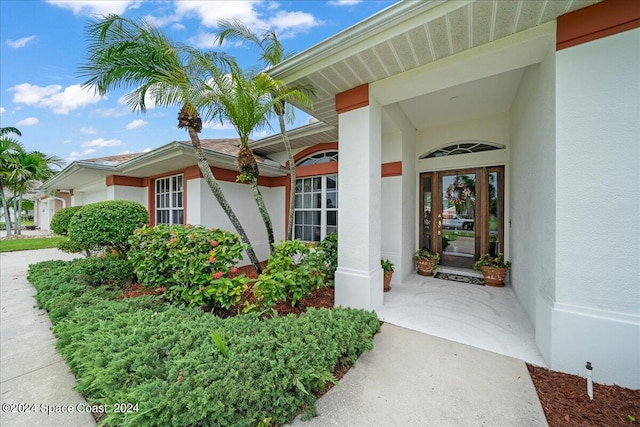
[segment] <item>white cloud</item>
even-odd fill
[[[7,40],[6,43],[9,46],[13,48],[20,48],[24,47],[30,42],[38,38],[34,35],[30,35],[32,36],[25,37],[15,40]]]
[[[82,151],[72,151],[69,155],[67,159],[68,163],[73,161],[78,160],[79,157],[85,156],[93,153],[97,151],[96,149],[86,149]]]
[[[147,110],[156,108],[155,98],[154,100],[153,96],[153,88],[152,88],[146,93],[145,98],[145,107]],[[128,102],[127,104],[126,97],[128,95],[124,95],[118,99],[118,103],[121,105],[126,105],[128,108]]]
[[[197,35],[191,37],[187,40],[189,44],[197,48],[203,49],[217,47],[218,45],[218,38],[212,33],[199,32]]]
[[[24,83],[9,88],[10,91],[14,91],[13,102],[37,107],[50,108],[55,114],[67,114],[71,111],[79,108],[99,102],[103,97],[82,88],[81,85],[72,85],[67,87],[62,90],[62,86],[58,85],[50,85],[45,87],[34,85],[28,83]]]
[[[129,130],[131,130],[139,128],[144,126],[147,125],[147,122],[143,120],[139,119],[136,119],[126,125],[126,129]]]
[[[128,110],[121,108],[111,108],[107,109],[98,109],[94,110],[94,113],[101,117],[121,117],[126,115],[130,113]]]
[[[121,140],[113,139],[107,140],[103,138],[99,138],[84,142],[81,145],[82,147],[97,148],[115,147],[125,145]]]
[[[268,27],[274,29],[281,39],[292,37],[299,32],[305,32],[314,27],[315,27],[321,24],[311,14],[304,12],[296,12],[278,11],[273,17],[269,19]]]
[[[45,0],[51,5],[70,10],[76,15],[94,15],[121,14],[128,9],[133,9],[139,7],[140,3],[140,0],[73,0],[69,1],[57,0]]]
[[[146,147],[148,148],[143,149],[142,152],[145,153],[152,151],[152,148]]]
[[[39,122],[39,120],[37,118],[33,117],[29,117],[27,118],[26,118],[17,122],[16,121],[16,126],[33,126],[38,124]]]
[[[96,134],[98,132],[92,127],[82,127],[78,130],[82,133],[92,135],[92,134]]]
[[[7,110],[3,107],[0,107],[0,114],[7,112],[5,111]]]
[[[180,16],[194,16],[198,17],[203,25],[212,28],[217,26],[217,21],[222,18],[227,19],[238,19],[250,27],[260,23],[257,12],[255,10],[254,5],[261,3],[260,1],[208,1],[187,0],[175,2],[175,12]]]
[[[327,2],[327,3],[332,6],[349,6],[358,4],[362,2],[362,0],[331,0]]]
[[[227,122],[223,122],[221,125],[220,121],[211,122],[213,121],[209,121],[204,123],[203,124],[203,129],[222,130],[234,130],[234,128],[231,123]]]

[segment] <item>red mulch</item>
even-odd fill
[[[586,379],[582,377],[549,370],[535,366],[527,365],[550,427],[631,426],[639,425],[640,421],[640,390],[633,390],[614,385],[608,386],[594,383],[593,388],[594,400],[590,400],[587,394]],[[635,417],[636,423],[630,421],[629,416]]]
[[[617,386],[594,384],[594,400],[590,401],[586,393],[586,380],[581,377],[527,365],[550,427],[625,426],[640,426],[640,390],[633,390]],[[294,314],[299,315],[309,307],[330,308],[334,306],[334,287],[324,287],[313,291],[299,302],[296,307],[292,307],[290,301],[278,303],[275,308],[279,315]],[[159,294],[156,290],[146,288],[141,285],[135,284],[126,289],[121,298]],[[229,310],[214,309],[212,313],[221,317],[230,317],[242,311],[242,305]],[[239,267],[237,275],[243,274],[252,279],[257,278],[257,273],[252,266]],[[349,368],[337,368],[334,374],[338,381],[345,375]],[[251,284],[243,296],[243,300],[252,301]],[[326,389],[318,397],[330,389],[332,384],[328,383]],[[629,416],[635,417],[636,422],[630,421]],[[263,269],[266,263],[262,263]]]

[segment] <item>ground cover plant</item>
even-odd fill
[[[261,318],[256,314],[243,314],[223,320],[196,307],[169,304],[160,296],[117,299],[123,292],[111,286],[90,286],[79,272],[85,259],[67,262],[52,261],[31,265],[28,278],[38,291],[36,296],[39,306],[49,311],[58,347],[77,378],[77,388],[91,404],[112,404],[116,402],[135,402],[138,406],[127,413],[108,412],[101,415],[100,424],[108,425],[281,425],[292,420],[300,411],[313,414],[316,397],[334,380],[333,371],[352,365],[361,353],[372,348],[374,335],[380,328],[375,313],[349,309],[310,309],[296,317],[292,315]]]

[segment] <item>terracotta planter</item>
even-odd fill
[[[384,272],[383,285],[384,286],[383,288],[384,292],[388,292],[391,288],[390,284],[394,271],[387,271],[389,272]]]
[[[481,267],[481,272],[484,278],[485,285],[495,287],[505,287],[504,282],[508,269],[506,268],[494,268],[486,266]]]
[[[420,259],[416,259],[416,268],[419,275],[427,276],[431,276],[433,275],[433,271],[436,265],[432,260],[428,259],[422,259],[418,258]]]

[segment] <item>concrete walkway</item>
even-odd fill
[[[547,426],[546,418],[525,364],[520,360],[389,324],[384,324],[374,340],[374,349],[362,355],[354,366],[336,386],[320,399],[316,405],[318,416],[304,423],[299,416],[292,425],[300,427],[331,426],[510,426]]]
[[[2,409],[0,413],[0,426],[95,426],[92,414],[78,411],[86,401],[73,389],[76,380],[55,348],[55,338],[50,330],[51,324],[45,311],[35,308],[35,290],[25,277],[29,264],[51,259],[73,259],[74,255],[66,254],[56,249],[0,253],[0,303],[1,307],[0,322],[0,389]],[[45,410],[62,410],[71,409],[66,413],[47,414]]]

